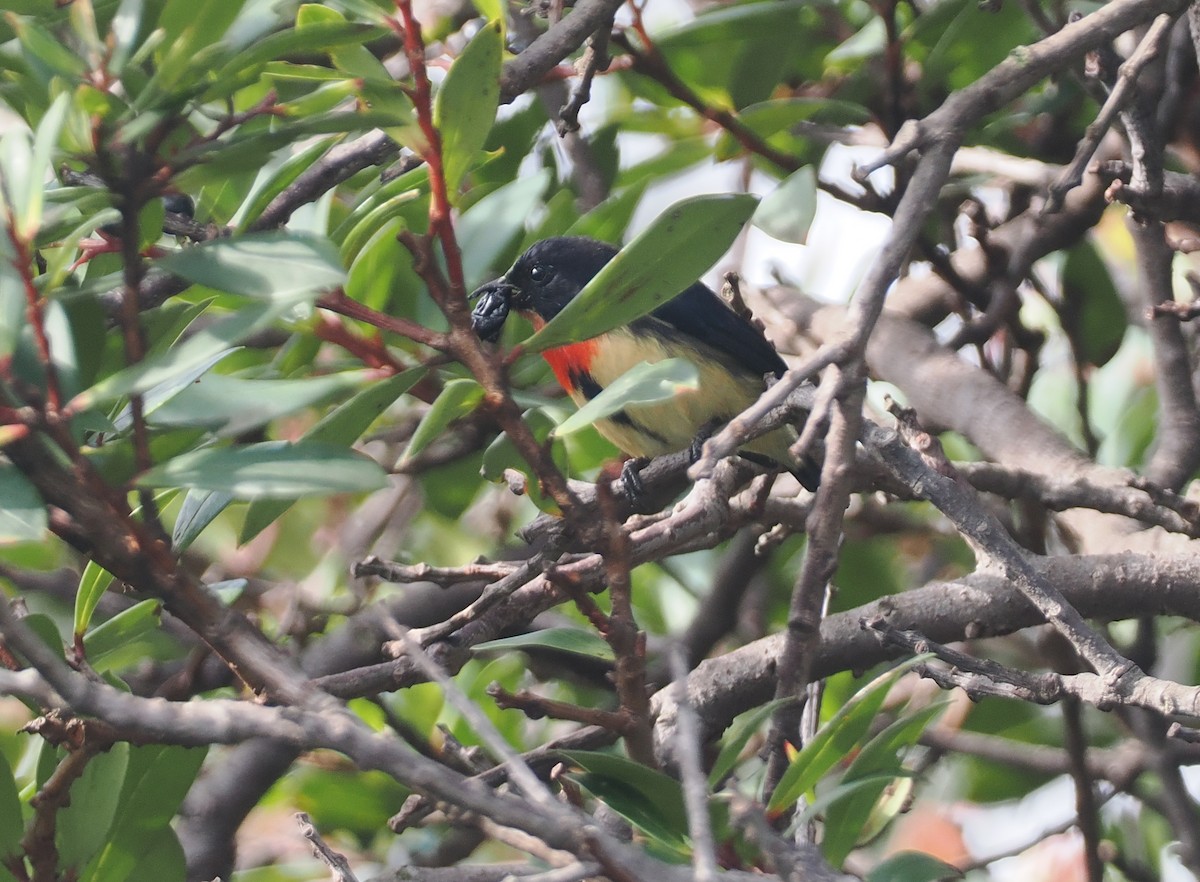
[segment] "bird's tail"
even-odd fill
[[[807,454],[798,462],[790,454],[789,448],[797,439],[795,432],[789,426],[776,430],[755,440],[739,451],[740,455],[749,460],[768,467],[783,468],[790,472],[805,489],[815,493],[820,481],[821,466],[819,459],[811,454]]]

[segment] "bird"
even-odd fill
[[[787,366],[759,329],[731,308],[699,280],[646,315],[614,330],[542,352],[558,382],[579,407],[637,364],[681,356],[697,367],[699,385],[662,402],[631,404],[594,424],[599,432],[635,462],[691,448],[694,456],[704,435],[743,411],[764,392],[767,376],[781,377]],[[495,343],[511,310],[523,315],[537,331],[558,314],[619,252],[610,244],[586,237],[551,237],[532,244],[503,276],[483,284],[473,292],[472,324],[478,337]],[[820,468],[810,459],[795,463],[787,452],[796,435],[788,426],[751,441],[738,453],[752,461],[789,469],[808,490],[816,489]],[[621,473],[632,490],[638,487],[635,470]]]

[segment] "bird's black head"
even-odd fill
[[[501,278],[486,283],[471,295],[480,298],[472,313],[475,330],[484,340],[496,340],[510,308],[533,315],[545,322],[557,315],[616,254],[618,250],[603,242],[583,237],[556,237],[539,241],[530,247]]]

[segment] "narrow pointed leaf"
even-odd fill
[[[149,357],[138,363],[107,377],[72,400],[69,407],[76,412],[128,395],[145,393],[157,386],[171,383],[217,360],[237,343],[271,324],[295,304],[286,302],[278,303],[255,303],[219,320],[188,338],[183,343]]]
[[[291,380],[252,380],[218,374],[209,374],[187,385],[167,403],[155,410],[150,421],[153,425],[163,427],[204,427],[224,437],[234,437],[277,420],[319,405],[364,383],[371,375],[366,371],[346,371],[330,375]]]
[[[153,598],[140,602],[122,611],[86,634],[83,641],[86,655],[90,663],[99,670],[103,669],[103,663],[106,656],[127,646],[138,637],[159,627],[162,602]]]
[[[354,443],[381,414],[425,376],[425,368],[413,368],[386,380],[374,383],[328,413],[301,437],[300,441],[325,443],[347,447]],[[244,544],[288,510],[293,500],[262,499],[253,501],[249,504],[238,542]]]
[[[289,299],[305,294],[315,295],[319,292],[343,284],[345,275],[336,247],[325,238],[284,231],[272,231],[222,239],[181,250],[159,260],[156,266],[190,281],[217,290],[268,300]]]
[[[0,751],[0,861],[9,856],[20,853],[20,843],[23,833],[22,812],[16,784],[11,767],[4,753]]]
[[[640,362],[600,392],[559,425],[554,434],[561,437],[592,425],[595,421],[611,415],[630,405],[655,403],[669,400],[682,392],[699,388],[699,376],[697,368],[692,362],[682,358],[670,358],[654,363]]]
[[[233,496],[226,492],[192,489],[186,494],[172,531],[172,544],[175,552],[179,553],[187,549],[201,533],[233,500]]]
[[[730,726],[722,740],[722,746],[709,774],[708,780],[710,788],[716,788],[734,768],[740,755],[753,736],[766,722],[777,709],[796,700],[787,697],[777,699],[739,715]]]
[[[410,460],[431,443],[454,421],[473,411],[483,398],[483,389],[476,381],[468,379],[455,379],[447,383],[414,432],[401,462]]]
[[[59,852],[60,866],[65,869],[80,868],[98,852],[107,839],[117,808],[128,765],[129,743],[117,742],[111,749],[96,755],[86,765],[81,776],[71,785],[69,804],[59,812],[56,824],[55,837]]]
[[[614,657],[610,645],[595,633],[578,628],[559,627],[540,630],[525,634],[488,641],[472,647],[472,652],[478,652],[534,648],[558,651],[611,662]]]
[[[500,67],[503,49],[502,25],[498,19],[483,25],[452,65],[435,97],[434,122],[441,134],[443,163],[447,189],[452,195],[456,192],[466,173],[482,149],[494,121],[499,102]]]
[[[12,466],[0,465],[0,544],[17,541],[35,541],[41,539],[47,526],[47,517],[44,504],[37,490],[22,473]]]
[[[775,189],[763,198],[751,220],[754,225],[774,238],[789,243],[804,244],[816,213],[817,185],[816,174],[812,166],[804,166],[781,182]]]
[[[719,194],[689,198],[670,207],[608,263],[561,312],[525,343],[527,350],[538,351],[559,345],[593,337],[643,316],[689,287],[733,242],[757,206],[757,197],[745,194]]]
[[[814,737],[793,759],[781,778],[769,802],[768,813],[774,815],[792,805],[850,753],[865,737],[891,686],[915,664],[927,659],[928,654],[909,659],[881,675],[865,686],[829,720],[823,724]]]
[[[301,496],[377,490],[386,484],[386,474],[378,464],[367,457],[341,447],[313,442],[265,442],[239,447],[207,448],[186,453],[147,471],[135,483],[141,487],[181,487],[224,492],[240,499],[281,498],[293,499]]]
[[[88,629],[94,611],[101,597],[114,580],[114,576],[94,561],[89,561],[85,567],[76,594],[73,629],[76,637],[82,636]]]
[[[907,851],[897,853],[883,860],[866,874],[864,882],[943,882],[949,880],[963,878],[963,873],[955,867],[936,858],[931,855],[920,852]]]

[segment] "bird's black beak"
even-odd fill
[[[502,277],[482,285],[471,294],[469,300],[479,299],[472,310],[472,326],[477,335],[485,341],[492,342],[497,340],[511,308],[512,300],[516,290],[505,278]]]

